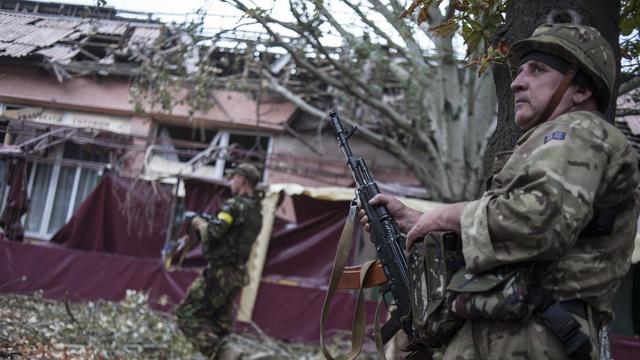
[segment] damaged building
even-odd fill
[[[131,80],[140,69],[140,62],[136,55],[154,43],[167,28],[147,14],[119,12],[114,9],[28,1],[2,1],[0,5],[0,123],[4,147],[0,178],[4,180],[8,165],[6,159],[25,159],[29,204],[24,223],[27,238],[48,239],[70,218],[76,208],[91,191],[105,170],[134,177],[175,182],[176,175],[221,181],[225,169],[238,160],[255,162],[263,172],[263,184],[288,182],[308,186],[349,186],[351,181],[332,133],[315,119],[311,119],[291,103],[266,92],[258,97],[251,91],[215,89],[211,93],[214,105],[205,113],[192,114],[187,105],[178,105],[168,111],[152,107],[142,113],[134,109],[130,88]],[[355,139],[357,149],[371,161],[369,165],[379,181],[392,192],[401,191],[416,196],[425,196],[410,172],[383,152]],[[225,155],[204,159],[200,153],[211,148],[233,149]],[[221,70],[230,73],[246,73],[247,69],[231,67]],[[0,186],[0,199],[6,199],[5,186]],[[196,165],[192,159],[199,154],[200,158]],[[259,84],[259,79],[248,79]]]

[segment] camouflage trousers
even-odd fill
[[[568,360],[564,347],[560,339],[535,315],[524,321],[504,321],[500,322],[487,320],[473,321],[467,321],[461,329],[450,342],[443,354],[437,354],[433,359],[454,360],[505,360],[509,359],[536,360]],[[591,338],[592,348],[591,359],[598,359],[599,349],[599,337],[598,330],[593,326],[593,321],[589,321],[578,316],[574,316],[581,325],[581,331]]]
[[[221,340],[232,331],[233,323],[233,307],[234,301],[242,286],[242,278],[238,279],[237,271],[231,271],[217,270],[215,274],[209,275],[201,275],[194,281],[180,305],[175,310],[178,325],[182,332],[199,351],[208,357],[213,358],[222,344]]]

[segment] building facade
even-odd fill
[[[152,44],[163,29],[162,24],[148,20],[151,16],[134,19],[121,18],[114,9],[28,1],[4,1],[0,5],[0,125],[3,146],[0,150],[0,178],[5,182],[0,188],[1,207],[6,205],[8,194],[7,159],[23,159],[28,163],[25,178],[29,201],[28,210],[22,219],[27,238],[47,240],[64,224],[106,171],[116,171],[127,176],[175,183],[177,177],[195,177],[215,181],[223,180],[225,169],[240,161],[252,161],[263,171],[262,184],[293,183],[308,186],[350,186],[352,181],[345,168],[343,156],[331,131],[304,131],[310,120],[291,103],[268,94],[257,97],[249,91],[212,89],[211,94],[214,104],[207,112],[193,114],[187,105],[178,105],[167,111],[151,106],[141,113],[135,110],[130,89],[132,76],[140,69],[134,57],[134,50]],[[354,149],[367,158],[371,169],[387,189],[419,189],[418,183],[408,170],[383,152],[355,139]]]

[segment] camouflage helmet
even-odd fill
[[[522,56],[533,51],[545,52],[559,57],[577,65],[579,70],[583,71],[593,81],[598,102],[598,108],[604,112],[609,104],[609,100],[612,98],[616,74],[616,66],[614,54],[610,46],[596,29],[588,26],[564,23],[544,24],[538,27],[530,37],[516,42],[510,48],[508,54],[509,67],[513,70],[517,69]]]
[[[248,163],[240,163],[237,167],[225,170],[225,174],[228,176],[235,174],[241,175],[247,179],[251,184],[255,186],[259,182],[261,177],[260,173],[257,168],[253,165]]]

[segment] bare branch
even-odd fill
[[[397,1],[391,1],[391,3],[394,8],[395,13],[391,11],[379,0],[369,0],[375,10],[379,12],[388,22],[394,26],[413,55],[410,57],[416,64],[420,64],[414,60],[417,58],[422,58],[424,55],[422,49],[418,44],[416,40],[413,36],[414,32],[412,28],[405,23],[404,20],[399,18],[398,15],[402,10],[402,6],[397,3]]]
[[[388,33],[382,30],[373,22],[369,19],[367,15],[363,13],[359,6],[355,5],[351,1],[347,0],[342,1],[351,8],[360,18],[363,22],[373,29],[375,33],[386,41],[388,46],[393,48],[406,57],[411,57],[406,51],[403,46],[395,43]]]
[[[640,109],[622,109],[618,108],[617,110],[616,108],[616,112],[615,116],[617,117],[634,116],[640,115]]]
[[[304,23],[300,17],[300,15],[296,10],[292,8],[291,11],[299,22],[301,24],[307,27],[307,31],[304,31],[300,34],[307,39],[310,43],[326,57],[326,59],[331,65],[356,84],[365,92],[369,95],[379,97],[380,95],[373,92],[371,86],[363,81],[353,69],[349,69],[333,59],[332,55],[322,44],[314,29],[309,27],[309,25]],[[358,44],[354,37],[351,37],[353,45]]]
[[[278,82],[276,78],[271,75],[268,71],[263,70],[262,74],[269,80],[267,86],[274,91],[281,95],[307,113],[317,117],[322,120],[326,119],[328,113],[317,108],[307,102],[299,96],[291,92],[284,86]],[[350,119],[342,114],[341,118],[351,125],[359,125],[359,129],[364,136],[373,143],[380,145],[384,144],[384,137],[377,133],[366,128]]]
[[[631,91],[640,87],[640,75],[639,77],[635,77],[621,84],[618,91],[618,96],[625,94]]]
[[[331,14],[326,8],[323,3],[316,3],[316,7],[319,8],[320,13],[324,16],[327,20],[340,34],[349,44],[354,45],[358,43],[357,39],[353,35],[350,31],[348,31],[342,26],[340,24]]]

